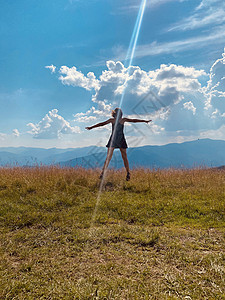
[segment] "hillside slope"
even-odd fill
[[[107,172],[101,193],[99,193],[100,182],[98,178],[99,172],[94,170],[52,167],[20,168],[0,168],[0,299],[141,299],[158,299],[162,300],[173,299],[224,299],[225,292],[224,277],[225,263],[224,254],[225,202],[224,191],[225,171],[213,169],[175,170],[159,170],[137,169],[133,171],[131,181],[125,182],[125,171],[113,170]]]

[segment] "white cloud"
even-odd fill
[[[20,135],[20,131],[19,133],[18,129],[13,129],[13,135],[17,137],[21,136]]]
[[[101,109],[97,109],[93,106],[85,113],[78,113],[74,115],[75,121],[80,122],[88,122],[96,120],[98,118],[105,117],[109,116],[109,115],[112,110],[111,105],[106,105],[103,101],[102,106],[100,102],[99,105],[100,108],[101,106]]]
[[[161,134],[164,130],[165,132],[165,128],[162,127],[158,125],[153,123],[152,125],[151,123],[151,131],[155,134]]]
[[[206,110],[208,110],[216,108],[220,110],[224,110],[223,112],[225,112],[225,81],[223,79],[225,72],[225,48],[221,58],[215,61],[210,70],[210,77],[206,87],[203,88],[203,92],[205,95],[206,99],[205,106]]]
[[[183,107],[188,110],[192,111],[193,115],[195,115],[196,111],[196,107],[194,107],[193,103],[190,101],[188,102],[183,103]]]
[[[213,130],[202,131],[200,134],[200,137],[203,138],[209,138],[219,140],[217,139],[225,140],[225,125],[223,125],[217,129]]]
[[[77,126],[71,126],[69,122],[65,120],[62,116],[58,115],[58,111],[57,109],[53,109],[47,114],[45,116],[39,123],[35,124],[31,123],[27,124],[31,129],[32,130],[28,132],[33,135],[34,138],[39,139],[55,139],[59,138],[64,134],[70,134],[79,133],[81,132],[79,127]]]
[[[5,139],[7,135],[3,133],[0,133],[0,140],[5,140]]]
[[[202,88],[198,78],[207,75],[204,70],[197,70],[193,67],[178,66],[174,64],[168,65],[162,64],[159,69],[147,72],[136,66],[132,66],[127,68],[119,61],[107,61],[106,65],[107,69],[102,72],[98,80],[93,73],[87,73],[93,75],[86,77],[82,72],[77,71],[76,67],[69,68],[64,66],[60,70],[61,75],[59,80],[68,85],[83,87],[85,89],[89,91],[92,87],[95,91],[92,96],[92,100],[99,108],[92,107],[85,113],[79,113],[74,116],[76,121],[83,122],[94,121],[96,118],[110,116],[112,108],[120,104],[121,97],[125,89],[127,98],[124,101],[123,105],[125,105],[128,114],[132,113],[132,109],[136,105],[145,97],[149,96],[149,92],[156,96],[153,102],[157,102],[157,98],[159,100],[160,104],[158,108],[154,110],[154,115],[158,117],[168,111],[167,109],[161,110],[162,106],[165,108],[177,103],[183,99],[182,93],[194,93]]]
[[[212,119],[217,118],[219,115],[220,114],[218,109],[216,109],[212,112],[211,117]]]
[[[137,46],[135,54],[135,57],[139,58],[163,54],[172,54],[184,51],[207,47],[210,45],[217,43],[218,45],[220,44],[224,44],[225,32],[225,28],[223,27],[218,29],[217,29],[203,35],[200,35],[193,37],[181,40],[179,40],[171,42],[159,43],[155,41],[149,44]],[[121,53],[120,57],[117,57],[117,59],[122,59],[125,57],[125,53]]]
[[[87,89],[85,90],[97,89],[98,87],[98,81],[95,76],[93,72],[89,72],[86,77],[82,72],[78,71],[77,71],[76,67],[74,67],[70,68],[66,66],[62,66],[59,71],[62,75],[59,78],[59,79],[63,84],[68,85],[77,86]]]
[[[218,5],[218,2],[222,3],[222,0],[202,0],[200,4],[197,6],[196,10],[198,10],[202,9],[207,8],[215,4]]]
[[[169,31],[183,31],[196,29],[201,28],[207,26],[213,26],[217,25],[222,24],[225,22],[225,6],[223,2],[221,1],[216,1],[221,3],[218,4],[220,5],[212,6],[208,6],[201,4],[201,8],[206,8],[200,10],[200,7],[196,9],[197,11],[187,18],[186,18],[169,28]]]
[[[125,96],[122,104],[122,108],[127,116],[150,119],[154,120],[152,130],[156,133],[163,133],[167,132],[169,137],[173,131],[174,135],[178,130],[194,131],[197,127],[199,131],[220,128],[224,122],[225,114],[225,52],[222,57],[213,64],[209,75],[203,70],[199,70],[193,67],[185,67],[181,65],[172,64],[168,65],[162,64],[159,68],[148,71],[142,69],[138,66],[132,66],[127,68],[119,61],[107,61],[106,66],[98,78],[94,74],[87,76],[75,68],[63,67],[63,72],[60,71],[60,81],[64,84],[81,87],[92,92],[92,105],[90,109],[85,112],[81,112],[74,115],[75,121],[80,122],[92,123],[111,116],[111,110],[119,105],[123,93],[126,88]],[[37,125],[32,124],[33,133],[38,135],[41,130],[36,128]],[[201,83],[209,79],[204,87]],[[39,127],[46,127],[42,123]],[[198,118],[195,117],[198,110]],[[209,108],[204,111],[204,107]],[[191,113],[187,113],[188,109]]]
[[[169,65],[164,65],[163,63],[158,70],[151,72],[149,72],[150,76],[155,79],[155,81],[162,91],[163,90],[167,88],[176,88],[176,91],[181,92],[190,92],[195,91],[200,89],[201,85],[199,81],[198,80],[199,77],[207,75],[205,71],[203,70],[197,70],[193,67],[189,67],[179,66],[173,64]]]
[[[119,7],[118,9],[120,13],[122,13],[126,14],[130,12],[138,10],[140,7],[140,1],[134,0],[125,0],[127,1],[123,1],[123,5],[119,5]],[[172,2],[183,2],[188,0],[152,0],[146,2],[146,8],[152,9],[165,4]]]
[[[52,64],[53,65],[45,66],[45,68],[50,70],[52,72],[50,73],[55,73],[56,67],[57,66],[55,66]]]
[[[88,116],[84,114],[84,116],[82,116],[78,117],[76,113],[74,116],[76,121],[79,122],[83,122],[87,123],[86,122],[94,121],[98,118],[95,116]]]

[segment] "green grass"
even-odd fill
[[[136,169],[131,172],[131,182],[125,182],[125,172],[110,170],[107,174],[94,220],[93,214],[98,196],[100,182],[98,178],[100,170],[62,169],[55,167],[42,167],[38,168],[0,168],[0,299],[212,299],[225,299],[225,254],[224,250],[225,198],[225,172],[221,170],[205,169],[181,170],[154,170]]]

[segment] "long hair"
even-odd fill
[[[116,119],[119,118],[117,119],[121,119],[123,114],[122,110],[119,108],[114,108],[116,109],[112,110],[112,117]]]

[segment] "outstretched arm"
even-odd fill
[[[148,123],[152,121],[153,120],[149,120],[137,119],[124,118],[124,122],[129,122],[136,123],[140,122],[144,123]]]
[[[91,129],[99,127],[104,126],[112,122],[112,119],[109,119],[103,122],[101,122],[89,127],[84,127],[88,130],[92,130]]]

